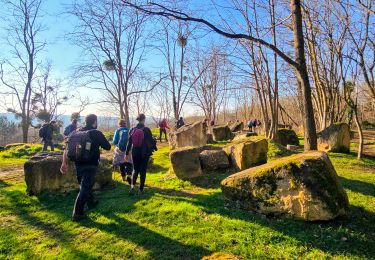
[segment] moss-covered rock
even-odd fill
[[[243,130],[244,128],[244,123],[242,122],[236,122],[230,126],[231,133],[232,132],[239,132]]]
[[[278,128],[276,139],[275,141],[278,143],[282,144],[283,146],[287,146],[288,144],[295,145],[299,146],[299,140],[297,135],[295,131],[291,129],[284,128],[280,128],[279,130]]]
[[[339,182],[336,172],[327,155],[323,152],[308,152],[301,154],[293,155],[256,167],[246,170],[230,176],[222,181],[221,185],[224,196],[227,202],[232,205],[264,214],[283,215],[290,217],[307,221],[328,220],[347,214],[349,205],[348,199],[346,194]]]
[[[220,125],[222,126],[217,126],[213,127],[212,132],[214,141],[224,141],[233,139],[234,136],[230,129],[228,125]]]
[[[350,149],[350,129],[348,124],[344,123],[336,123],[318,133],[318,146],[319,150],[335,152],[349,153]]]
[[[189,147],[180,148],[175,150],[170,153],[170,158],[173,170],[177,177],[184,180],[188,180],[202,175],[202,171],[200,163],[199,155],[203,148]]]
[[[223,148],[223,149],[230,157],[233,165],[239,170],[244,170],[257,165],[263,164],[267,162],[268,143],[265,138],[253,137],[249,137],[247,138],[243,138],[235,141],[231,144]]]
[[[62,159],[62,153],[54,152],[50,153],[41,153],[37,154],[25,163],[24,168],[26,185],[28,194],[33,195],[37,195],[45,191],[54,192],[64,192],[77,189],[79,188],[76,175],[75,167],[73,163],[69,162],[68,172],[63,176],[60,172],[60,168]],[[93,189],[100,189],[112,184],[112,167],[110,161],[106,159],[101,159],[96,176],[96,181]]]
[[[202,169],[207,170],[209,170],[226,169],[230,167],[230,163],[227,154],[222,150],[205,150],[200,153],[200,158]]]
[[[235,135],[233,139],[235,141],[249,137],[256,136],[257,136],[259,135],[255,132],[247,131],[249,132],[241,131],[243,132],[239,132],[235,133]]]
[[[198,147],[203,146],[207,144],[207,126],[206,122],[202,121],[199,121],[192,124],[183,126],[176,131],[170,133],[169,143],[172,150],[173,149],[192,146],[190,147]]]

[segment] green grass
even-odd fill
[[[0,152],[0,171],[3,170],[10,170],[15,167],[18,167],[25,163],[28,158],[33,155],[42,150],[42,145],[40,144],[19,144],[19,145],[11,147],[10,148]]]
[[[355,154],[329,154],[332,161],[348,194],[351,206],[351,212],[349,218],[328,222],[309,223],[285,219],[267,218],[260,215],[244,211],[225,208],[223,198],[218,183],[228,173],[206,176],[205,181],[192,183],[180,180],[168,172],[170,167],[168,146],[158,150],[154,155],[155,163],[145,182],[149,187],[144,195],[128,196],[129,186],[122,183],[118,174],[113,174],[116,180],[114,189],[97,192],[97,196],[100,201],[97,209],[90,211],[88,219],[80,224],[71,222],[70,217],[76,193],[72,192],[58,195],[44,194],[38,197],[25,195],[26,185],[22,182],[15,182],[0,181],[0,259],[29,259],[48,258],[71,259],[197,259],[215,252],[228,252],[246,259],[283,258],[303,258],[316,259],[335,258],[339,259],[352,258],[373,258],[375,254],[375,173],[375,161],[369,159],[358,161]]]

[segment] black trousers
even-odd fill
[[[159,129],[160,133],[160,137],[159,138],[161,143],[162,139],[162,135],[164,132],[165,140],[168,141],[167,137],[167,133],[165,127],[164,129],[162,128]]]
[[[43,149],[43,151],[47,151],[48,147],[49,145],[50,147],[52,152],[53,150],[54,152],[54,145],[52,140],[44,140]]]
[[[83,215],[84,213],[84,208],[86,203],[89,205],[94,202],[95,199],[93,193],[93,187],[95,183],[95,179],[97,168],[97,166],[91,165],[76,165],[78,183],[80,184],[80,190],[77,196],[74,207],[73,214],[78,215]]]
[[[140,190],[142,191],[144,188],[144,183],[145,185],[147,167],[150,156],[151,155],[144,155],[142,152],[142,148],[133,148],[132,150],[133,164],[134,170],[132,178],[132,185],[135,185],[139,174],[140,176]]]
[[[123,162],[125,163],[120,163],[119,168],[120,166],[120,170],[121,176],[132,175],[132,172],[133,168],[132,164],[128,162]]]

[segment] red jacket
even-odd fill
[[[163,129],[167,129],[165,128],[169,129],[168,125],[166,120],[162,120],[159,125],[160,128]]]

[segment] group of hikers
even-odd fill
[[[98,203],[93,194],[93,188],[95,181],[95,176],[98,168],[100,157],[100,148],[108,151],[111,149],[111,145],[102,132],[97,130],[98,124],[97,115],[91,114],[85,117],[85,126],[79,129],[72,130],[68,135],[66,148],[64,152],[60,170],[62,174],[66,174],[68,167],[68,160],[74,161],[76,168],[77,179],[80,186],[80,190],[75,201],[72,217],[72,221],[79,221],[85,217],[84,210],[86,204],[90,208],[95,207]],[[135,127],[129,129],[124,120],[120,119],[118,122],[118,128],[114,134],[113,143],[116,147],[114,151],[113,166],[119,166],[123,181],[127,181],[131,186],[130,193],[133,194],[136,192],[136,186],[138,175],[140,175],[140,179],[139,192],[143,194],[146,177],[147,166],[152,153],[157,150],[156,141],[153,137],[150,128],[145,126],[145,122],[146,118],[144,114],[140,114],[136,119],[138,123]]]
[[[68,160],[74,161],[76,168],[77,180],[80,186],[80,190],[76,198],[72,218],[73,221],[79,221],[85,217],[84,210],[86,204],[89,209],[95,207],[98,203],[93,194],[93,188],[100,158],[100,148],[109,151],[112,146],[101,131],[97,130],[98,124],[98,119],[95,114],[86,115],[84,127],[77,128],[77,120],[73,119],[70,125],[65,128],[64,133],[66,137],[66,148],[64,152],[60,170],[62,174],[66,174],[68,167]],[[153,136],[150,128],[145,126],[146,118],[144,114],[140,114],[136,119],[137,125],[130,129],[123,118],[118,121],[118,127],[115,132],[112,143],[115,147],[113,155],[113,166],[119,167],[122,180],[130,185],[130,194],[136,193],[136,185],[139,174],[140,176],[139,193],[143,193],[146,177],[146,173],[149,160],[154,151],[157,151],[156,140]],[[50,146],[52,151],[54,150],[53,139],[53,132],[56,121],[52,120],[41,127],[39,134],[44,143],[43,152]],[[163,135],[166,141],[168,141],[167,135],[168,123],[166,119],[162,119],[158,125],[160,134],[159,139],[161,143]],[[250,119],[247,125],[253,131],[262,124],[258,119]],[[176,130],[185,125],[184,119],[181,116],[174,126]],[[213,120],[210,124],[214,125]]]

